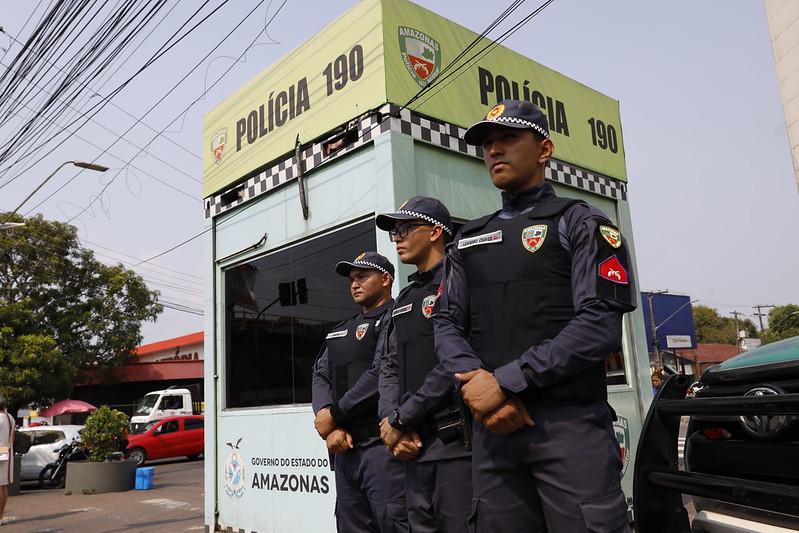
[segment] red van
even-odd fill
[[[145,465],[146,460],[179,456],[187,456],[191,459],[195,459],[204,452],[204,417],[199,415],[173,417],[152,421],[128,435],[128,444],[126,448],[126,457],[137,462],[139,466]]]

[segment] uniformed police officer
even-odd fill
[[[388,449],[397,457],[408,460],[405,465],[405,482],[409,524],[413,533],[464,532],[472,498],[471,472],[470,431],[453,376],[445,371],[435,355],[432,317],[439,292],[445,243],[451,241],[453,234],[450,213],[438,199],[417,195],[406,202],[395,213],[381,214],[376,219],[377,227],[388,231],[402,263],[415,265],[418,270],[408,277],[410,284],[401,291],[395,302],[389,329],[388,347],[381,363],[380,392],[381,435]]]
[[[443,364],[462,381],[462,395],[476,417],[473,448],[475,503],[470,522],[477,532],[517,531],[548,532],[628,532],[626,500],[620,486],[620,450],[612,428],[613,412],[608,404],[603,359],[621,346],[622,314],[635,309],[634,289],[627,250],[620,232],[602,212],[579,200],[557,197],[551,185],[544,181],[545,168],[554,150],[544,114],[530,102],[506,100],[494,107],[487,116],[466,131],[465,142],[483,147],[485,162],[494,185],[502,191],[502,210],[464,225],[447,253],[441,308],[435,317],[436,351]]]
[[[391,293],[394,271],[393,265],[383,256],[374,252],[365,252],[351,262],[341,261],[336,266],[336,272],[350,279],[350,288],[353,299],[362,309],[361,313],[337,325],[328,336],[313,371],[313,408],[316,415],[315,426],[319,434],[326,442],[328,450],[335,455],[336,515],[338,532],[408,532],[403,483],[404,464],[387,452],[380,439],[378,411],[378,377],[381,346],[385,345],[386,326],[389,322],[392,305]]]

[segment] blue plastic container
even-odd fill
[[[137,469],[136,473],[135,490],[148,490],[153,488],[154,467],[143,467]]]

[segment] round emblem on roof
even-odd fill
[[[740,417],[741,424],[746,432],[751,436],[757,439],[766,440],[775,439],[784,432],[791,426],[792,417],[784,415],[746,415]],[[784,391],[772,386],[758,386],[746,392],[744,396],[754,396],[777,395],[785,394]]]

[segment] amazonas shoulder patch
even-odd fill
[[[622,243],[621,235],[620,231],[612,227],[605,225],[599,225],[599,229],[600,233],[605,240],[614,248],[619,248]]]
[[[523,229],[521,238],[523,246],[530,252],[535,252],[542,246],[545,240],[547,231],[547,225],[534,225]]]

